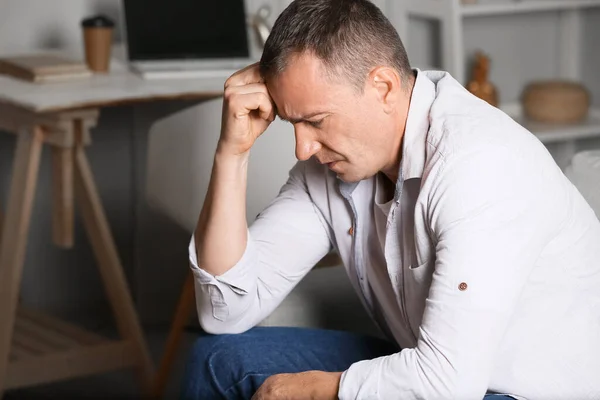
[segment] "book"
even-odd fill
[[[37,55],[30,55],[6,57],[0,57],[0,74],[4,74],[16,78],[38,83],[73,80],[91,77],[92,73],[83,62],[70,59],[61,56],[55,55],[35,54]]]

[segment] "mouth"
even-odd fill
[[[331,162],[325,163],[329,169],[332,169],[337,165],[338,161],[335,161]]]
[[[317,161],[321,164],[326,166],[330,169],[333,169],[341,160],[328,161],[324,160],[317,159]]]

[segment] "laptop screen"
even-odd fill
[[[249,56],[244,0],[123,0],[124,6],[129,57],[130,61],[188,59],[214,59],[243,58]]]

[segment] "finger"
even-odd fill
[[[260,117],[260,118],[270,121],[275,119],[274,108],[269,97],[265,94],[261,92],[252,92],[254,93],[239,94],[233,95],[230,100],[230,105],[231,109],[236,110],[236,117],[242,117],[246,116],[253,111],[257,111]]]
[[[261,83],[252,83],[254,84],[249,84],[241,86],[231,86],[225,89],[224,96],[226,98],[236,94],[245,94],[258,92],[263,93],[269,97],[270,97],[269,93],[265,84]]]
[[[261,83],[265,81],[260,74],[259,69],[259,63],[257,62],[250,65],[233,74],[231,77],[229,77],[225,83],[225,88],[232,86],[240,86],[249,84],[254,83]]]
[[[266,119],[274,120],[276,116],[276,107],[272,98],[269,93],[267,88],[265,84],[259,83],[250,84],[241,86],[236,86],[225,89],[224,97],[228,102],[232,97],[245,94],[258,93],[263,93],[268,99],[271,104],[272,108],[272,114]]]

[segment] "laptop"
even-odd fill
[[[128,60],[131,69],[146,79],[202,78],[217,77],[228,77],[236,71],[256,61],[251,55],[251,49],[249,45],[250,29],[247,22],[244,0],[145,0],[123,0],[123,6]]]

